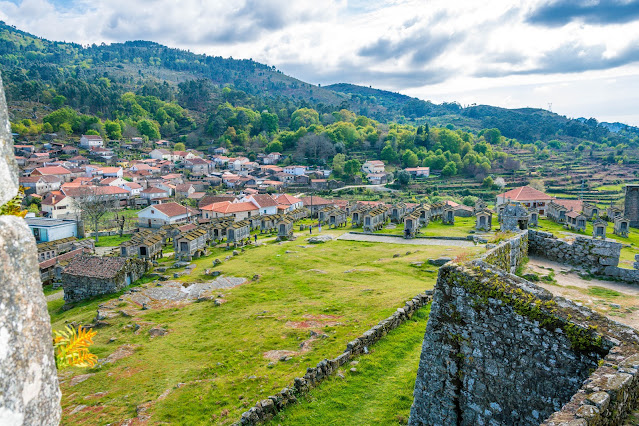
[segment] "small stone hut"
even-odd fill
[[[442,212],[442,222],[443,224],[447,224],[454,225],[455,221],[455,208],[447,204],[443,207]]]
[[[148,269],[148,264],[146,260],[130,258],[116,257],[82,256],[76,256],[61,273],[62,283],[64,291],[64,299],[67,304],[81,301],[96,296],[117,292],[121,290],[143,276]]]
[[[509,202],[502,207],[499,216],[500,230],[503,232],[508,231],[517,232],[521,230],[528,229],[530,219],[530,215],[528,211],[521,203],[515,202]]]
[[[628,218],[624,217],[617,217],[614,221],[614,226],[613,233],[620,236],[624,237],[628,237],[629,230],[630,226],[630,221]]]
[[[606,237],[607,222],[605,220],[601,219],[597,219],[593,221],[593,238],[598,238],[605,239]]]
[[[476,211],[475,215],[476,219],[476,224],[475,229],[482,231],[490,231],[492,227],[492,211],[485,208]]]

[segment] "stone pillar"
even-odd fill
[[[61,417],[60,401],[61,397],[54,358],[50,320],[40,278],[35,240],[24,219],[13,216],[0,216],[0,425],[58,425]],[[0,79],[0,205],[5,203],[17,194],[18,182],[18,171],[14,156],[7,110],[2,83]]]
[[[625,185],[625,195],[624,216],[630,220],[630,226],[635,228],[639,228],[639,185]]]

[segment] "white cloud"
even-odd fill
[[[241,0],[230,2],[155,0],[75,0],[65,7],[55,6],[51,0],[0,1],[0,18],[19,28],[47,38],[88,43],[111,42],[144,39],[207,54],[253,59],[272,65],[312,83],[348,82],[414,94],[424,98],[462,101],[471,97],[478,103],[491,103],[503,106],[548,106],[540,97],[550,87],[548,81],[561,80],[569,83],[558,92],[571,99],[580,98],[573,105],[592,110],[578,115],[610,116],[612,102],[606,97],[614,94],[623,98],[624,92],[610,89],[639,76],[639,47],[639,27],[630,15],[639,7],[634,0],[606,13],[590,8],[550,8],[545,0],[491,0],[480,2],[473,0],[434,0],[427,2],[420,0],[295,0]],[[552,108],[558,112],[566,104],[565,114],[573,114],[571,103],[554,100]],[[594,96],[582,97],[584,79],[592,86]],[[606,82],[619,73],[625,76],[614,83]],[[639,124],[638,114],[632,122]]]

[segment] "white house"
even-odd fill
[[[35,237],[37,243],[53,241],[71,237],[77,237],[77,222],[74,220],[65,220],[34,217],[28,217],[24,219]]]
[[[232,203],[229,201],[222,201],[205,206],[201,208],[202,212],[202,217],[206,219],[222,217],[233,217],[236,222],[244,220],[253,216],[259,215],[259,208],[250,202],[240,202]]]
[[[166,190],[155,187],[149,187],[139,192],[139,194],[143,198],[150,199],[170,197],[170,193]]]
[[[415,167],[413,168],[407,168],[403,170],[407,172],[412,176],[410,177],[428,177],[430,173],[430,171],[429,167]]]
[[[81,139],[80,140],[80,146],[84,148],[89,149],[93,147],[102,147],[104,144],[103,140],[100,136],[96,135],[82,135]]]
[[[130,192],[131,196],[135,196],[140,195],[143,189],[141,185],[135,182],[129,182],[125,181],[125,183],[120,187]]]
[[[183,206],[177,203],[172,202],[168,203],[152,205],[138,212],[138,223],[140,227],[154,228],[158,228],[165,225],[187,222],[198,215],[198,211],[189,207]]]
[[[155,149],[150,152],[150,158],[157,160],[162,160],[175,161],[175,159],[180,157],[178,157],[173,155],[172,152],[166,149]]]
[[[292,166],[287,166],[283,168],[283,172],[289,174],[296,176],[300,176],[306,174],[308,168],[307,166],[291,165]]]
[[[78,212],[73,203],[71,198],[66,196],[62,191],[52,191],[44,197],[41,203],[41,208],[47,218],[60,219],[70,217],[75,217],[76,213]]]
[[[383,173],[385,171],[385,167],[383,161],[377,160],[373,160],[369,161],[366,161],[362,166],[362,171],[367,174]]]
[[[278,205],[279,210],[291,211],[295,210],[304,206],[303,202],[301,199],[288,194],[282,194],[276,197]]]
[[[53,175],[42,175],[40,176],[21,177],[19,180],[20,185],[26,188],[34,189],[35,194],[42,195],[55,190],[59,190],[64,179],[59,176]]]
[[[246,202],[250,202],[254,204],[259,210],[259,214],[267,215],[278,214],[278,203],[271,195],[267,194],[251,194],[253,195],[248,195],[240,201]]]

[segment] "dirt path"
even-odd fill
[[[553,273],[555,282],[541,280],[535,283],[557,295],[564,297],[583,304],[617,322],[639,329],[639,286],[618,281],[610,281],[592,278],[583,278],[579,275],[582,271],[571,266],[536,257],[530,257],[525,273],[534,273],[541,277],[545,277]]]
[[[63,289],[52,294],[50,294],[45,297],[47,302],[62,299],[64,295],[64,293]]]
[[[336,238],[340,240],[374,242],[400,244],[418,245],[441,246],[470,247],[476,246],[472,241],[460,240],[436,239],[427,239],[421,238],[409,239],[405,239],[402,237],[394,237],[369,234],[354,234],[346,233]]]

